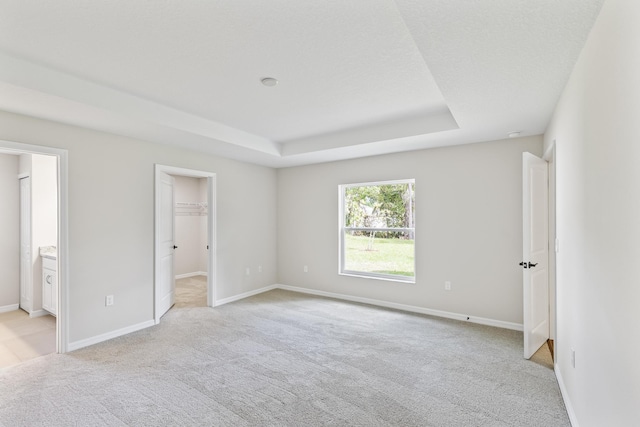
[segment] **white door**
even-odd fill
[[[175,284],[174,267],[175,234],[174,231],[174,211],[175,207],[174,198],[174,186],[175,180],[172,176],[160,171],[160,187],[158,205],[160,213],[159,216],[159,240],[157,245],[159,264],[157,268],[159,292],[157,297],[156,306],[156,321],[159,321],[160,317],[168,311],[174,303]]]
[[[20,307],[26,311],[31,312],[33,308],[32,304],[33,290],[31,244],[31,192],[30,177],[20,179]]]
[[[523,268],[524,332],[524,357],[528,359],[549,339],[549,300],[548,275],[548,164],[543,160],[529,153],[523,153],[523,260],[521,264]]]

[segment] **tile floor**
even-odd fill
[[[17,310],[0,314],[0,369],[15,365],[28,360],[48,354],[56,352],[56,318],[50,315],[34,318],[30,318],[27,313],[22,310]]]
[[[50,315],[34,318],[30,318],[27,313],[22,310],[17,310],[0,314],[0,370],[40,356],[56,352],[56,318]],[[197,276],[191,278],[176,280],[176,307],[197,307],[206,306],[206,276]]]

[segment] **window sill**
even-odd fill
[[[408,278],[386,276],[376,275],[371,275],[363,273],[357,272],[347,271],[343,271],[338,274],[342,276],[356,277],[360,278],[387,281],[400,283],[411,284],[415,284],[415,277],[406,277]]]

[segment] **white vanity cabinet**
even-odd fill
[[[57,312],[57,297],[58,293],[57,278],[57,263],[55,259],[43,256],[42,259],[42,307],[50,313],[56,316]]]

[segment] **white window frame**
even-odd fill
[[[415,179],[403,179],[399,180],[380,181],[360,183],[346,184],[339,185],[339,253],[338,275],[357,277],[405,283],[415,283],[417,274],[416,269],[416,261],[415,250],[416,240],[415,223],[413,228],[388,228],[366,227],[345,227],[345,191],[347,188],[368,186],[376,186],[400,184],[412,184],[412,189],[414,202],[415,204]],[[371,231],[369,230],[381,231],[404,232],[410,232],[413,234],[414,246],[414,257],[413,276],[406,276],[348,270],[344,269],[345,263],[345,235],[347,231]]]

